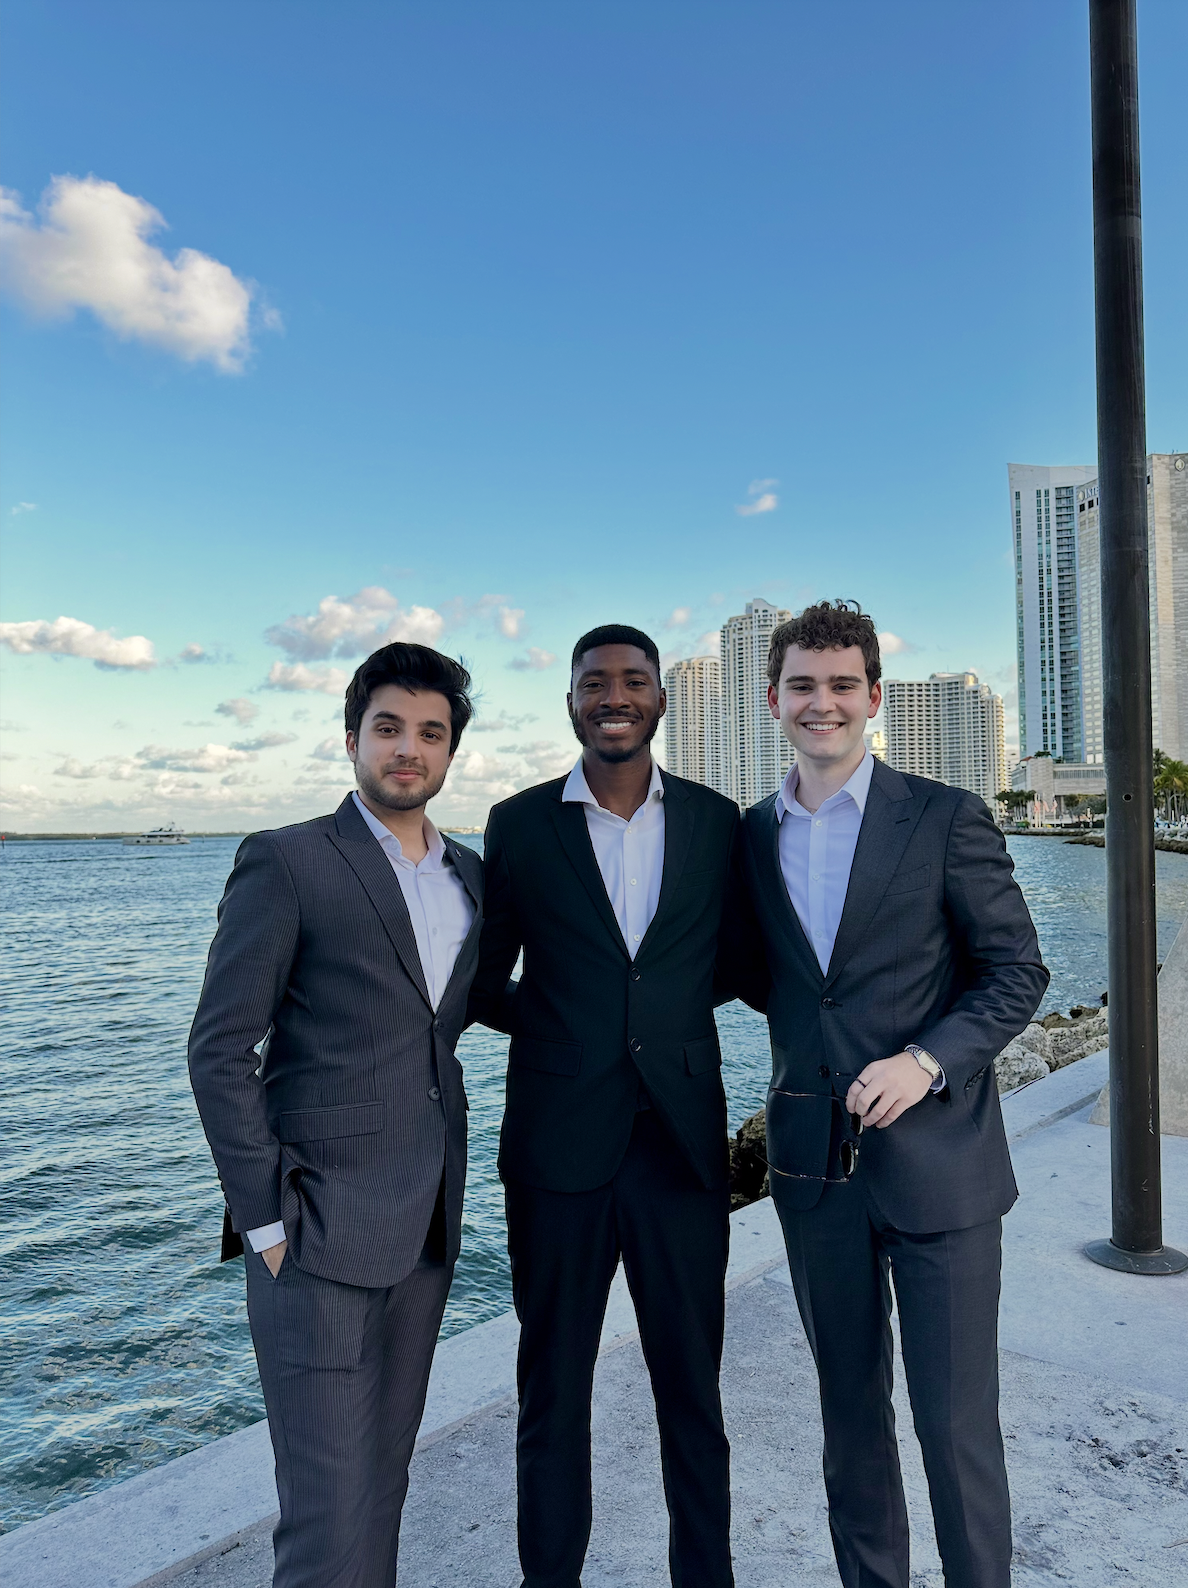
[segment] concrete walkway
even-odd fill
[[[1104,1054],[1076,1063],[1003,1101],[1022,1198],[1006,1221],[1002,1323],[1002,1404],[1015,1516],[1015,1588],[1072,1582],[1080,1588],[1183,1588],[1188,1579],[1188,1278],[1135,1279],[1098,1268],[1080,1255],[1084,1241],[1109,1233],[1109,1136],[1087,1118],[1105,1075]],[[825,1516],[814,1370],[798,1318],[769,1202],[735,1215],[723,1391],[733,1451],[735,1561],[740,1588],[837,1584]],[[513,1588],[519,1582],[514,1529],[514,1407],[505,1376],[515,1324],[497,1319],[488,1326],[490,1398],[429,1431],[414,1461],[401,1550],[402,1588]],[[594,1427],[595,1521],[585,1588],[664,1584],[666,1529],[652,1401],[626,1298],[617,1294],[596,1379]],[[116,1582],[107,1571],[80,1571],[61,1525],[86,1506],[110,1506],[126,1484],[12,1534],[3,1546],[28,1538],[21,1561],[0,1547],[0,1576],[25,1588]],[[170,1582],[178,1588],[266,1588],[271,1574],[270,1522],[204,1544],[224,1551],[186,1569],[182,1561],[122,1582]],[[924,1480],[900,1372],[897,1405],[914,1543],[913,1588],[942,1588]],[[1188,1138],[1163,1138],[1166,1237],[1182,1247],[1188,1239]],[[151,1532],[155,1502],[177,1462],[137,1479],[137,1507]],[[440,1355],[470,1361],[467,1336],[458,1336]],[[461,1389],[457,1405],[482,1393],[479,1375]]]

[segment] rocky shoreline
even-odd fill
[[[999,1095],[1017,1090],[1108,1046],[1108,1011],[1103,998],[1102,1006],[1074,1006],[1066,1016],[1054,1012],[1030,1023],[1020,1035],[1011,1041],[994,1062]],[[770,1194],[766,1158],[765,1110],[761,1109],[744,1121],[730,1141],[731,1212],[746,1206]]]

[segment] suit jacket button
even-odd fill
[[[436,1101],[440,1100],[441,1094],[439,1087],[434,1086],[429,1089],[428,1096],[430,1100]]]
[[[830,1070],[828,1065],[823,1064],[818,1067],[818,1076],[823,1079],[828,1079],[830,1075]]]
[[[642,1045],[641,1041],[636,1038],[630,1040],[630,1048],[633,1053],[637,1053],[641,1051]]]
[[[835,1001],[830,997],[823,997],[821,1000],[821,1007],[827,1009],[831,1009],[835,1007]]]
[[[641,973],[638,969],[633,968],[630,973],[630,979],[635,982],[638,982],[641,978]]]

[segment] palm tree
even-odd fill
[[[1154,793],[1162,803],[1164,816],[1168,820],[1177,822],[1181,819],[1188,800],[1188,763],[1168,757],[1161,751],[1156,751],[1157,773],[1154,784]]]

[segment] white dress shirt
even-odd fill
[[[791,902],[823,972],[827,974],[846,898],[852,865],[873,774],[874,759],[868,749],[855,771],[840,790],[811,812],[795,800],[800,774],[793,764],[776,799],[775,811],[779,827],[779,853],[781,870]],[[943,1072],[931,1083],[930,1090],[938,1093],[946,1084]]]
[[[434,1010],[438,1007],[450,979],[458,953],[473,923],[475,908],[468,891],[449,858],[440,833],[426,816],[423,829],[428,848],[426,856],[417,864],[404,857],[399,840],[366,807],[355,792],[355,805],[386,855],[399,882],[411,920],[423,974]],[[286,1239],[282,1221],[245,1233],[253,1251],[260,1252]]]
[[[781,868],[789,897],[823,972],[827,972],[845,901],[853,859],[873,772],[873,758],[868,749],[859,765],[843,787],[812,813],[795,800],[800,770],[793,764],[777,797],[775,810],[779,828],[779,851]]]
[[[646,799],[629,821],[600,806],[590,790],[580,758],[567,780],[562,793],[562,802],[582,804],[597,864],[630,958],[634,959],[656,911],[661,888],[664,853],[665,823],[661,772],[654,760]]]

